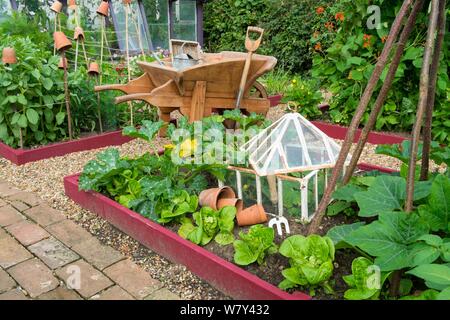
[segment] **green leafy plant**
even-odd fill
[[[191,241],[196,244],[203,246],[206,245],[214,239],[217,244],[224,245],[228,245],[234,241],[234,236],[232,232],[234,228],[234,221],[236,213],[236,208],[228,206],[223,208],[219,211],[213,209],[208,207],[204,207],[199,211],[193,214],[195,225],[193,224],[191,219],[187,218],[183,219],[182,224],[178,232],[180,236]]]
[[[331,239],[327,237],[323,237],[316,235],[311,235],[307,237],[299,235],[295,235],[286,239],[280,246],[280,253],[285,257],[289,258],[290,268],[284,269],[282,273],[285,278],[278,286],[285,290],[299,286],[306,286],[310,287],[311,293],[314,294],[314,288],[318,286],[323,286],[327,292],[334,292],[328,282],[333,272],[333,263],[335,256],[335,248]]]
[[[287,103],[287,111],[300,113],[308,119],[312,119],[320,117],[322,113],[318,107],[323,101],[323,96],[319,88],[317,81],[309,80],[307,81],[297,76],[292,79],[290,84],[286,87],[282,101],[283,103]]]
[[[330,22],[328,30],[319,32],[310,39],[319,49],[324,42],[333,39],[331,46],[324,49],[316,50],[313,60],[312,76],[321,80],[323,86],[327,87],[333,95],[330,104],[330,117],[333,122],[349,125],[363,91],[366,86],[386,41],[389,30],[403,2],[402,0],[388,1],[381,0],[369,1],[360,1],[342,0],[336,2],[326,13]],[[393,83],[375,127],[378,130],[410,131],[414,122],[420,82],[420,71],[423,61],[425,32],[420,28],[415,28],[408,42]],[[436,120],[433,125],[433,136],[436,141],[448,144],[448,117],[449,113],[448,102],[448,87],[449,79],[447,70],[449,61],[448,38],[447,34],[443,51],[443,58],[439,68],[435,112]],[[372,5],[378,6],[383,14],[381,24],[376,28],[368,29],[366,23],[372,14],[367,8]],[[387,67],[383,72],[370,105],[374,102],[387,75]],[[427,10],[422,10],[418,17],[417,25],[427,24]],[[363,122],[367,120],[369,111],[363,116]]]
[[[273,254],[277,252],[277,247],[274,242],[274,238],[275,236],[273,228],[262,226],[264,225],[256,225],[251,227],[247,233],[240,232],[239,237],[240,239],[235,241],[233,244],[235,251],[234,258],[234,262],[239,265],[244,266],[257,262],[260,266],[264,261],[265,257],[269,254]]]
[[[390,273],[384,273],[380,275],[375,272],[374,266],[372,261],[364,257],[360,257],[353,260],[352,265],[352,274],[347,276],[343,276],[343,279],[350,288],[344,293],[344,298],[350,300],[374,300],[378,299],[383,285]]]
[[[142,126],[138,129],[132,126],[125,127],[123,130],[123,135],[135,138],[139,138],[149,143],[155,154],[158,155],[159,152],[154,145],[153,140],[157,134],[165,125],[164,121],[159,121],[153,122],[155,121],[144,120],[142,122]]]

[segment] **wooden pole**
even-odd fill
[[[129,5],[128,3],[126,6],[125,4],[125,15],[126,15],[125,20],[125,24],[126,24],[125,28],[125,32],[126,52],[126,58],[127,66],[128,80],[130,83],[131,79],[130,59],[129,54]],[[130,110],[130,122],[131,126],[134,126],[134,118],[133,105],[131,101],[128,103]]]
[[[104,37],[103,37],[105,25],[105,19],[102,15],[101,17],[102,21],[101,22],[101,45],[100,62],[100,80],[99,82],[101,86],[102,84],[103,66],[103,62],[104,44]]]
[[[440,0],[438,22],[438,36],[436,40],[430,73],[430,80],[428,90],[428,98],[423,131],[423,141],[422,162],[420,180],[428,180],[430,154],[432,135],[432,122],[436,91],[436,85],[439,68],[439,62],[441,57],[441,53],[445,36],[446,26],[446,0]]]
[[[435,34],[437,27],[437,23],[439,12],[439,0],[431,0],[432,9],[429,21],[428,31],[424,54],[420,80],[419,99],[416,116],[416,120],[412,132],[412,142],[409,165],[408,171],[407,184],[405,208],[405,212],[411,212],[413,209],[415,178],[417,155],[423,118],[428,98],[428,93],[430,78],[430,66],[435,40]]]
[[[66,106],[66,110],[68,118],[68,123],[69,139],[72,140],[73,138],[72,126],[72,122],[70,104],[70,95],[68,85],[68,79],[67,67],[65,51],[62,51],[61,56],[62,54],[64,73],[64,84],[65,92]]]
[[[86,48],[85,47],[84,39],[85,38],[81,39],[82,49],[83,47],[84,56],[87,68],[88,70],[89,68],[89,60],[87,56]]]
[[[54,33],[58,32],[57,31],[57,25],[58,13],[55,13],[55,18],[54,29]],[[54,44],[54,51],[53,55],[57,54],[56,53],[56,44]]]
[[[365,126],[362,131],[357,145],[352,155],[352,158],[350,164],[347,169],[343,180],[343,184],[347,184],[350,180],[356,168],[361,155],[364,149],[365,144],[367,143],[368,137],[376,122],[379,114],[381,111],[388,93],[395,78],[395,75],[402,58],[406,44],[415,25],[418,14],[422,8],[425,0],[417,0],[415,3],[410,15],[401,34],[395,54],[390,65],[388,73],[372,110]]]
[[[77,71],[78,61],[79,44],[79,40],[77,40],[76,43],[75,61],[75,72]]]
[[[347,132],[346,138],[343,144],[327,188],[325,191],[316,213],[316,215],[311,224],[309,230],[309,234],[316,233],[320,225],[328,205],[331,199],[331,196],[337,184],[339,178],[342,173],[348,155],[351,147],[358,127],[374,92],[376,86],[386,65],[393,46],[398,37],[404,19],[409,10],[413,0],[405,0],[393,23],[389,36],[372,74],[363,94],[352,121]]]
[[[100,92],[97,92],[97,101],[98,107],[97,105],[98,117],[100,133],[103,133],[102,115],[101,112],[101,105]],[[96,79],[96,83],[98,86],[98,79]]]

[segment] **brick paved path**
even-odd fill
[[[127,300],[132,299],[170,300],[179,298],[165,288],[159,281],[154,279],[145,271],[112,248],[101,244],[94,236],[65,217],[64,214],[47,206],[44,201],[32,193],[23,192],[0,180],[0,300],[35,299],[55,300],[60,299],[71,299]]]

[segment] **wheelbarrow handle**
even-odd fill
[[[247,30],[246,39],[245,45],[247,50],[250,52],[255,52],[259,47],[261,43],[263,37],[264,31],[264,29],[257,27],[250,26]],[[250,33],[255,33],[259,34],[259,36],[256,40],[252,40],[250,37]]]

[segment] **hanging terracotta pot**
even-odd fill
[[[97,13],[103,16],[107,17],[109,13],[109,3],[105,1],[102,1],[100,5],[97,10]]]
[[[59,1],[55,1],[50,8],[53,12],[58,13],[60,13],[63,7],[63,4]]]
[[[236,207],[237,213],[237,214],[241,212],[243,209],[243,202],[241,199],[235,198],[222,198],[217,201],[217,209],[220,210],[225,207],[228,206]]]
[[[15,64],[17,63],[17,59],[15,49],[10,47],[5,47],[2,52],[2,62],[5,64]]]
[[[68,5],[69,9],[74,10],[75,10],[77,6],[76,1],[77,0],[68,0]]]
[[[85,38],[84,31],[81,27],[75,27],[74,36],[74,40],[83,40]]]
[[[131,4],[132,0],[122,0],[122,1],[124,5],[128,5]]]
[[[200,193],[199,198],[199,202],[200,206],[205,207],[209,207],[215,210],[218,210],[218,200],[221,199],[232,198],[236,198],[235,192],[234,192],[232,188],[225,186],[226,187],[219,188],[215,188],[204,190]]]
[[[59,31],[54,33],[54,38],[55,46],[58,51],[64,51],[69,49],[72,47],[72,43],[66,36],[63,32],[59,32]]]
[[[236,218],[239,226],[250,226],[252,225],[264,223],[268,221],[268,219],[267,215],[263,206],[257,204],[237,213]]]
[[[61,56],[58,66],[59,69],[64,69],[64,61],[65,59],[65,65],[67,69],[68,67],[68,61],[66,57],[64,60],[63,59]]]
[[[100,73],[99,67],[98,63],[94,62],[91,62],[89,66],[88,74],[92,76],[98,76]]]

